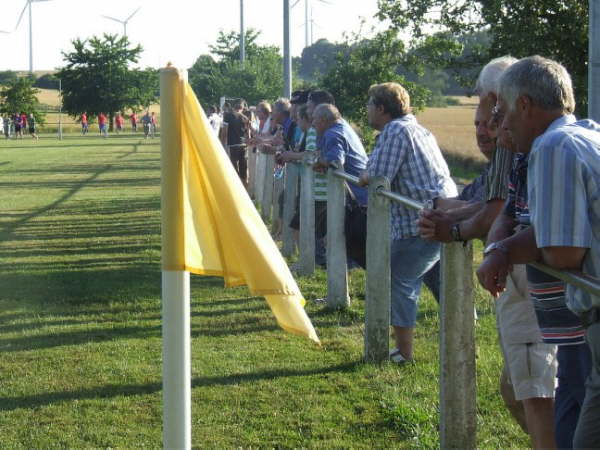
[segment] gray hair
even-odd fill
[[[499,57],[492,60],[487,64],[484,67],[481,71],[476,82],[475,89],[475,93],[481,97],[484,97],[491,93],[496,94],[498,93],[498,84],[501,77],[507,68],[508,68],[518,61],[515,57],[507,55],[505,56]]]
[[[570,75],[562,65],[555,61],[537,55],[521,59],[507,70],[500,79],[499,88],[499,93],[506,102],[510,110],[514,109],[517,98],[523,95],[529,96],[535,105],[545,110],[560,110],[564,113],[572,113],[575,108],[575,103],[571,79]]]
[[[337,107],[331,104],[319,104],[315,109],[313,113],[313,119],[315,118],[324,120],[330,123],[334,122],[341,119],[341,115]]]
[[[286,98],[279,98],[273,105],[273,111],[282,112],[289,112],[291,108],[291,104],[289,100]]]

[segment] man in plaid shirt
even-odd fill
[[[369,159],[366,174],[361,178],[366,185],[369,177],[384,176],[390,180],[392,191],[422,203],[435,198],[455,197],[457,190],[434,136],[426,129],[417,123],[416,118],[411,114],[409,93],[398,83],[384,83],[370,87],[367,112],[370,125],[380,132],[374,150]],[[389,354],[392,361],[400,363],[413,360],[413,335],[416,322],[417,303],[424,274],[439,260],[440,244],[423,240],[419,235],[416,222],[418,218],[417,211],[394,202],[391,206],[391,294],[392,301],[391,322],[394,332],[397,347]]]

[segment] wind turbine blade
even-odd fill
[[[300,0],[296,0],[291,7],[292,8],[293,8],[298,4]]]
[[[0,33],[5,34],[9,34],[12,32],[8,31],[0,30]]]
[[[128,22],[141,8],[141,6],[137,8],[125,21],[126,22]]]
[[[103,15],[102,17],[106,18],[107,19],[115,21],[119,23],[124,24],[124,22],[118,19],[108,16]]]
[[[32,2],[40,2],[51,1],[53,0],[29,0]]]
[[[324,3],[329,5],[333,5],[333,2],[326,0],[318,0],[319,2]]]
[[[29,6],[30,2],[31,1],[27,0],[23,9],[16,24],[15,29],[16,30],[20,24],[21,21],[28,6]]]

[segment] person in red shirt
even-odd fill
[[[82,130],[82,135],[85,135],[89,131],[88,126],[88,121],[86,112],[83,112],[81,115],[81,120],[80,118]]]
[[[27,114],[23,113],[21,113],[22,130],[27,128]]]
[[[137,115],[134,110],[134,112],[131,113],[130,118],[132,130],[134,132],[138,131],[137,130]]]
[[[98,116],[98,121],[100,134],[105,138],[109,137],[108,136],[107,127],[107,118],[105,114],[101,112]]]
[[[115,119],[116,131],[118,135],[123,129],[124,117],[119,113],[117,113]]]

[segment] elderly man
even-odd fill
[[[373,152],[369,160],[367,174],[360,177],[366,185],[370,177],[385,176],[390,180],[392,191],[418,201],[422,201],[455,196],[457,192],[444,159],[433,135],[419,124],[411,113],[409,93],[398,83],[384,83],[370,87],[367,108],[369,124],[380,133]],[[439,259],[440,244],[420,239],[416,224],[417,212],[397,203],[391,205],[391,322],[397,346],[389,353],[392,361],[401,364],[413,360],[413,340],[417,311],[417,304],[423,276]]]
[[[483,286],[495,296],[504,289],[506,278],[512,264],[541,261],[554,268],[580,270],[595,278],[600,277],[600,205],[598,198],[600,191],[600,128],[595,122],[588,120],[576,122],[572,113],[575,105],[570,77],[564,67],[554,61],[535,56],[520,61],[505,73],[500,82],[498,102],[496,112],[502,128],[510,134],[517,151],[529,157],[529,165],[527,170],[529,206],[532,226],[514,235],[493,242],[493,246],[488,248],[487,256],[478,271],[478,277]],[[568,307],[580,316],[586,328],[586,339],[591,350],[592,366],[586,385],[586,392],[573,443],[573,448],[600,448],[600,327],[600,298],[572,285],[568,285],[566,294]]]
[[[315,107],[312,118],[312,124],[317,133],[318,139],[317,146],[320,152],[320,159],[315,165],[316,170],[326,170],[330,164],[338,162],[348,174],[359,177],[366,167],[368,158],[360,139],[354,130],[341,116],[338,110],[334,105],[325,103]],[[366,205],[368,195],[366,189],[353,185],[349,186],[359,204]]]
[[[553,402],[556,368],[555,347],[544,343],[539,328],[534,308],[528,294],[527,278],[524,265],[518,265],[512,273],[506,290],[496,302],[496,316],[499,339],[505,365],[500,378],[500,391],[506,405],[523,430],[530,434],[534,447],[554,447],[553,424]],[[511,154],[506,150],[512,144],[505,134],[501,136],[489,169],[487,183],[488,200],[480,211],[469,219],[454,223],[451,214],[435,211],[426,211],[420,221],[421,235],[426,238],[447,241],[449,236],[456,240],[464,240],[493,234],[490,228],[503,206],[505,197],[512,204],[522,204],[508,190],[507,175],[510,171]],[[510,57],[503,57],[491,61],[481,71],[476,86],[480,101],[477,109],[489,117],[497,97],[498,81],[502,75],[516,60]],[[512,232],[513,221],[505,233]]]

